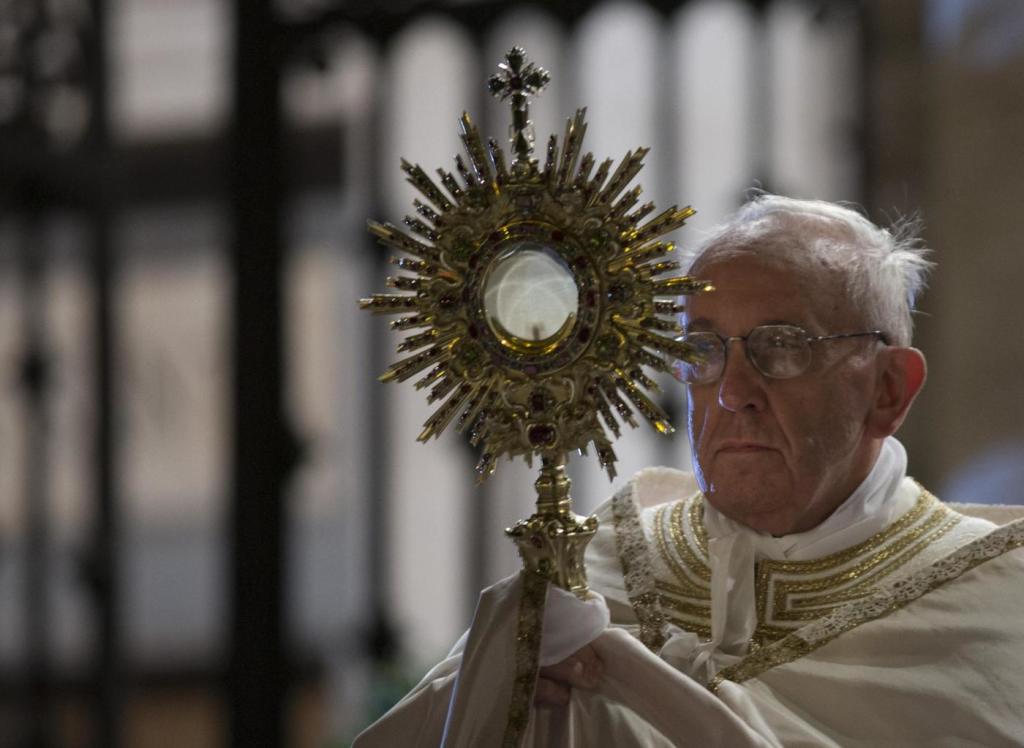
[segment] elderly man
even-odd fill
[[[911,346],[911,312],[928,265],[912,238],[890,234],[840,205],[768,196],[756,198],[709,238],[693,262],[690,274],[712,281],[717,291],[690,299],[684,316],[685,338],[704,353],[699,364],[678,364],[676,373],[688,389],[688,425],[695,474],[661,468],[644,470],[597,511],[601,526],[586,555],[593,600],[583,603],[558,590],[549,591],[540,673],[526,742],[533,745],[1024,745],[1024,524],[996,525],[960,515],[907,476],[906,454],[894,436],[926,378],[925,357]],[[367,744],[490,745],[505,737],[512,664],[516,582],[508,580],[484,594],[471,635],[402,702],[364,735]]]

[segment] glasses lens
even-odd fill
[[[725,353],[721,340],[716,334],[709,332],[692,332],[682,336],[681,341],[693,347],[698,358],[692,362],[677,360],[673,368],[673,372],[676,378],[685,383],[692,384],[702,384],[716,380],[721,373],[724,361]]]
[[[811,349],[807,339],[807,333],[800,327],[785,325],[767,325],[754,328],[747,337],[747,350],[750,360],[761,373],[768,377],[782,379],[795,377],[801,374],[808,368],[811,358]]]

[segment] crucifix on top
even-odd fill
[[[492,75],[488,82],[489,92],[503,101],[511,97],[512,119],[510,140],[516,155],[516,161],[525,164],[529,162],[534,138],[531,123],[528,118],[528,96],[539,93],[549,82],[550,76],[546,70],[526,60],[525,51],[519,47],[514,47],[505,55],[505,62],[499,64],[500,73]]]

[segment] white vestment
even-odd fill
[[[585,558],[594,599],[587,605],[551,588],[544,625],[558,651],[541,650],[541,665],[590,641],[605,664],[605,675],[596,690],[573,689],[567,708],[532,708],[523,746],[1024,746],[1024,520],[1000,527],[956,513],[905,476],[906,457],[897,441],[888,440],[871,475],[827,521],[807,533],[773,539],[732,522],[704,503],[691,475],[668,469],[644,470],[596,512],[601,524]],[[411,693],[357,739],[356,746],[498,746],[505,736],[516,670],[521,579],[517,575],[483,592],[471,630]],[[611,615],[609,628],[595,613],[603,599]]]

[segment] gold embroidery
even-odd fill
[[[914,506],[886,528],[854,546],[818,559],[807,561],[769,561],[775,571],[786,572],[818,573],[839,567],[858,557],[883,545],[896,535],[902,532],[919,520],[935,505],[941,506],[940,502],[924,488],[916,501]]]
[[[709,639],[711,628],[711,609],[709,604],[702,605],[685,599],[679,599],[663,593],[661,597],[662,604],[670,621],[685,630],[695,632]]]
[[[790,634],[795,629],[781,627],[759,622],[756,627],[754,633],[751,638],[751,653],[763,646],[770,644]]]
[[[684,599],[683,600],[663,594],[662,598],[664,607],[668,608],[678,613],[706,621],[710,621],[710,604],[703,604],[691,602]]]
[[[674,589],[679,590],[679,594],[690,594],[696,590],[695,585],[690,581],[685,572],[669,551],[664,530],[664,518],[667,506],[660,506],[655,513],[653,532],[659,554],[680,585]]]
[[[632,484],[628,484],[613,497],[612,502],[616,546],[623,571],[623,580],[629,600],[639,623],[639,639],[650,649],[655,652],[660,650],[666,639],[664,615],[646,540],[636,504],[632,498]]]
[[[878,581],[915,556],[938,536],[932,536],[890,565],[883,565],[935,527],[942,520],[955,515],[923,488],[915,505],[886,528],[852,547],[819,559],[804,561],[786,561],[762,560],[757,564],[755,589],[757,617],[760,625],[782,631],[789,631],[784,622],[801,623],[818,618],[840,603],[839,597],[854,590],[840,588],[851,583],[865,595]],[[875,552],[849,569],[829,576],[810,579],[805,577],[841,568],[871,552]],[[784,575],[802,575],[803,579],[778,579]],[[935,510],[923,523],[917,524],[930,510]],[[804,610],[794,610],[798,598]],[[767,608],[770,596],[772,609]]]
[[[657,585],[660,590],[666,593],[682,597],[693,596],[693,590],[687,590],[671,582],[660,579],[657,581]],[[710,599],[710,597],[706,595],[702,595],[698,594],[697,597],[704,599]]]
[[[684,506],[683,502],[678,502],[672,506],[668,522],[665,519],[666,507],[659,508],[656,513],[654,525],[654,532],[659,554],[679,583],[680,595],[710,600],[710,587],[700,585],[691,575],[701,580],[705,580],[705,574],[699,569],[702,565],[706,570],[706,582],[710,585],[710,568],[700,562],[685,541],[682,529],[677,527],[677,520]],[[688,568],[684,569],[669,546],[669,537],[665,537],[670,535],[673,546],[682,558]]]
[[[662,595],[662,603],[670,620],[680,627],[693,632],[705,640],[709,639],[711,630],[710,587],[710,567],[697,555],[702,552],[706,559],[706,551],[701,551],[701,538],[704,534],[702,521],[699,525],[692,525],[694,517],[700,518],[703,511],[699,493],[688,498],[660,508],[656,512],[654,524],[654,534],[660,556],[674,577],[674,581],[658,580],[657,586]]]
[[[833,607],[840,604],[869,595],[880,582],[881,578],[888,576],[903,566],[948,532],[961,521],[961,516],[954,516],[950,518],[939,516],[938,519],[946,519],[946,522],[898,558],[894,559],[892,564],[865,577],[847,591],[810,597],[801,599],[794,599],[789,601],[789,608],[808,608],[825,604]],[[822,613],[818,613],[813,617],[818,617]]]
[[[520,572],[521,588],[515,654],[515,676],[505,732],[502,743],[504,748],[516,748],[520,745],[529,720],[530,709],[537,678],[539,653],[548,581],[539,575],[524,570]]]
[[[752,650],[780,640],[809,622],[817,620],[844,604],[867,597],[881,584],[955,526],[960,518],[922,487],[920,494],[912,507],[887,527],[856,545],[825,557],[807,561],[784,561],[764,560],[758,563],[755,574],[756,627],[751,639]],[[654,519],[654,534],[659,555],[674,578],[657,580],[656,586],[667,619],[687,630],[709,637],[711,629],[710,565],[707,557],[708,539],[703,521],[705,498],[698,492],[694,496],[657,508]]]
[[[705,561],[709,558],[707,540],[707,534],[705,525],[703,520],[704,516],[704,499],[703,494],[699,493],[689,498],[690,508],[688,513],[689,519],[689,526],[691,530],[702,557]]]
[[[711,572],[707,559],[706,536],[702,519],[703,498],[699,493],[682,502],[678,502],[672,509],[669,525],[671,538],[675,549],[685,562],[689,571],[706,584],[710,586]],[[689,529],[702,558],[697,555],[687,537],[686,529]],[[688,528],[684,528],[683,523],[684,511],[687,518]],[[698,524],[694,524],[695,518],[699,518]]]
[[[836,589],[853,581],[864,592],[924,550],[936,537],[933,533],[942,522],[953,517],[953,525],[960,519],[925,491],[913,509],[887,528],[855,547],[876,549],[888,539],[892,542],[850,568],[832,575],[808,580],[773,580],[782,566],[789,572],[812,573],[810,569],[820,571],[853,561],[856,557],[846,557],[847,551],[810,562],[779,562],[766,560],[759,563],[758,582],[758,620],[768,620],[767,601],[769,591],[773,589],[771,619],[776,621],[789,620],[807,621],[819,617],[822,612],[806,611],[802,614],[793,611],[792,597],[799,594],[826,592],[813,598],[814,602],[803,601],[805,609],[810,604],[829,604],[829,597],[839,594]],[[892,529],[898,525],[902,531],[913,523],[902,521],[908,515],[930,505],[936,509],[924,522],[896,537]],[[840,554],[844,557],[842,562],[834,561]],[[923,541],[915,546],[909,547],[923,537]],[[879,568],[891,559],[892,563]],[[901,558],[896,556],[906,550]],[[948,531],[950,525],[941,532]]]
[[[939,561],[875,590],[865,599],[839,607],[811,624],[789,634],[773,644],[761,648],[738,663],[724,668],[712,680],[707,687],[714,693],[725,679],[738,683],[761,675],[769,669],[795,661],[821,647],[843,634],[863,624],[885,616],[954,580],[976,567],[1005,553],[1024,546],[1024,519],[996,529],[996,530],[963,546]]]

